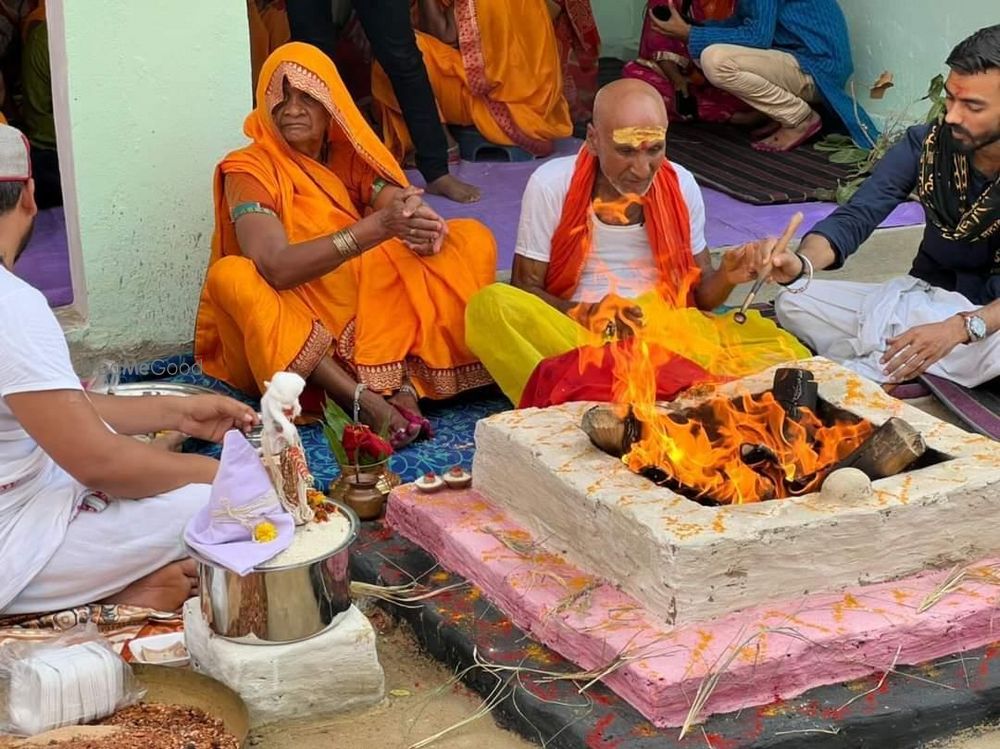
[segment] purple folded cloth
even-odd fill
[[[242,576],[289,547],[294,538],[294,521],[282,506],[267,472],[256,451],[239,430],[231,430],[225,435],[219,469],[212,487],[208,504],[188,522],[184,535],[185,541],[195,554],[205,560],[226,568]]]

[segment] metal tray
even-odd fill
[[[213,390],[198,385],[172,382],[137,382],[135,383],[121,383],[111,388],[105,387],[98,387],[93,390],[94,393],[127,396],[162,395],[187,396],[203,394],[217,394]]]

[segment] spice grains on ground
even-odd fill
[[[238,749],[239,745],[237,739],[226,731],[222,722],[209,716],[197,708],[148,703],[144,703],[124,708],[100,723],[119,727],[123,730],[109,736],[98,738],[77,738],[55,744],[61,749]]]

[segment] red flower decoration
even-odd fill
[[[359,462],[364,458],[373,461],[380,461],[393,454],[393,449],[389,442],[375,434],[367,425],[357,424],[351,424],[344,428],[342,444],[348,459],[353,462]]]

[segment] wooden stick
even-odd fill
[[[773,268],[772,264],[766,272],[761,274],[751,289],[740,308],[734,315],[734,320],[739,324],[744,324],[747,319],[746,312],[763,285],[770,277]],[[770,256],[769,260],[779,253],[784,252],[804,218],[803,212],[796,212],[791,218],[785,230],[777,242]]]

